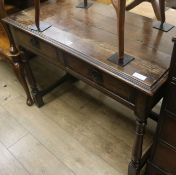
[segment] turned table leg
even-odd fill
[[[142,167],[143,167],[147,160],[147,158],[145,157],[143,157],[143,141],[145,132],[145,128],[147,123],[147,118],[149,117],[152,106],[152,98],[142,93],[138,93],[136,97],[135,108],[135,114],[137,118],[136,121],[136,126],[135,137],[132,151],[131,160],[129,164],[128,171],[128,175],[139,175]]]
[[[73,82],[75,81],[75,78],[68,74],[67,74],[63,76],[58,80],[47,87],[48,88],[42,89],[38,89],[38,87],[36,81],[36,80],[31,69],[30,64],[28,60],[26,55],[26,51],[25,49],[21,47],[20,50],[21,50],[21,54],[23,57],[23,61],[25,68],[27,80],[28,80],[31,91],[32,96],[35,103],[38,107],[42,107],[44,104],[43,97],[47,94],[53,90],[57,87],[64,83],[65,81],[70,80]]]
[[[41,95],[39,88],[38,90],[37,84],[32,71],[29,63],[28,59],[26,59],[25,52],[25,50],[21,49],[21,50],[23,57],[24,67],[25,65],[26,76],[28,80],[30,88],[31,88],[31,93],[34,101],[37,106],[40,107],[44,105],[44,100],[43,102],[42,93]]]
[[[136,134],[134,143],[132,152],[132,156],[131,161],[129,165],[128,174],[131,175],[138,175],[140,174],[141,164],[142,153],[143,139],[145,131],[146,121],[144,121],[137,119],[136,122]]]

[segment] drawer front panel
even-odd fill
[[[57,65],[62,63],[63,65],[63,62],[59,56],[59,52],[55,47],[50,45],[35,37],[21,31],[17,29],[14,29],[14,35],[18,43],[23,46],[27,48],[25,49],[28,49],[38,55],[45,56],[45,57],[48,61]]]
[[[159,143],[157,146],[156,151],[153,162],[155,164],[162,169],[171,174],[175,175],[176,173],[176,152],[171,148],[166,145],[162,144],[164,143]]]
[[[176,97],[176,84],[172,82],[173,83],[170,83],[168,91],[169,92],[168,96],[168,100],[166,101],[168,101],[166,105],[166,109],[172,113],[175,114],[176,117],[176,99],[175,101]]]
[[[167,112],[164,112],[163,115],[165,115],[164,118],[162,125],[163,125],[162,128],[162,130],[160,134],[161,139],[165,141],[169,144],[175,147],[176,149],[176,134],[175,136],[176,132],[176,118],[171,117],[168,113],[167,115]]]
[[[85,77],[95,83],[101,86],[128,101],[129,102],[133,103],[134,101],[134,99],[132,95],[134,95],[134,89],[132,88],[130,88],[119,80],[91,65],[79,59],[72,56],[67,55],[65,58],[66,58],[66,63],[69,68],[75,72]]]

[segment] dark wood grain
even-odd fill
[[[88,9],[86,13],[81,10],[71,6],[72,3],[67,2],[64,6],[65,3],[57,2],[58,6],[53,3],[47,3],[41,7],[42,14],[40,19],[43,21],[47,21],[54,26],[40,34],[39,38],[50,41],[53,45],[58,46],[67,51],[79,56],[84,54],[84,57],[80,56],[86,61],[87,57],[98,64],[100,64],[102,68],[107,69],[113,73],[117,77],[119,73],[125,74],[127,78],[131,79],[130,84],[132,81],[136,82],[135,86],[139,88],[139,84],[146,87],[143,90],[150,94],[157,86],[159,82],[155,82],[165,74],[169,66],[171,49],[171,45],[170,41],[176,29],[174,29],[167,33],[164,33],[151,28],[153,22],[147,18],[141,17],[137,17],[133,14],[127,14],[126,29],[126,35],[125,40],[127,40],[125,47],[125,51],[136,58],[136,59],[124,68],[121,68],[108,61],[107,58],[116,52],[117,45],[116,24],[116,16],[108,17],[105,18],[105,13],[97,11],[96,13],[94,9],[99,4],[94,4],[93,8]],[[32,33],[28,28],[28,25],[35,23],[31,18],[31,10],[25,12],[29,15],[18,14],[18,19],[13,15],[9,21],[12,20],[13,25],[20,24],[19,28],[23,27],[27,32]],[[148,78],[144,81],[138,80],[132,76],[137,71]],[[139,21],[138,25],[132,23],[133,20]],[[137,26],[140,24],[146,24],[143,28]],[[66,43],[65,38],[73,44]]]

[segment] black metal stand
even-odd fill
[[[75,7],[78,8],[82,8],[87,9],[94,4],[92,3],[87,2],[87,0],[84,0],[84,2],[82,2]]]
[[[167,32],[171,30],[173,27],[174,29],[174,26],[166,23],[161,23],[160,21],[156,21],[155,23],[154,21],[153,28],[158,29],[162,31]]]
[[[123,60],[121,60],[118,58],[118,54],[117,53],[113,54],[110,58],[109,56],[108,60],[122,67],[124,67],[125,66],[133,60],[134,60],[134,58],[126,54],[124,56]]]
[[[46,30],[51,27],[51,25],[45,22],[40,22],[40,26],[39,30],[35,24],[29,26],[30,29],[36,31],[42,32]]]

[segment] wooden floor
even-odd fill
[[[128,109],[111,99],[94,89],[81,82],[76,82],[75,84],[67,83],[58,88],[45,98],[46,105],[40,109],[35,106],[29,107],[25,105],[25,95],[21,87],[15,77],[9,65],[2,61],[0,63],[0,156],[0,175],[57,175],[55,174],[64,175],[123,175],[127,174],[127,165],[130,159],[131,149],[134,137],[135,127],[135,118],[132,112]],[[63,73],[53,68],[49,70],[51,74],[46,75],[48,68],[45,63],[41,63],[41,59],[32,60],[33,68],[37,77],[48,77],[45,81],[40,82],[41,86],[45,86],[48,81],[54,77],[57,78]],[[149,127],[145,141],[145,147],[150,143],[154,126],[153,122],[149,122]],[[57,74],[59,76],[52,76]]]
[[[46,105],[40,109],[35,106],[29,107],[25,105],[25,95],[21,87],[13,73],[9,65],[1,60],[0,63],[0,175],[123,175],[127,174],[127,166],[129,162],[135,131],[135,119],[133,112],[96,90],[81,82],[77,82],[73,84],[70,82],[66,83],[45,97]],[[41,87],[46,86],[47,83],[56,79],[64,73],[52,66],[48,67],[48,63],[41,61],[41,58],[34,58],[31,62],[36,75],[40,81]],[[144,149],[150,144],[155,124],[149,120]]]

